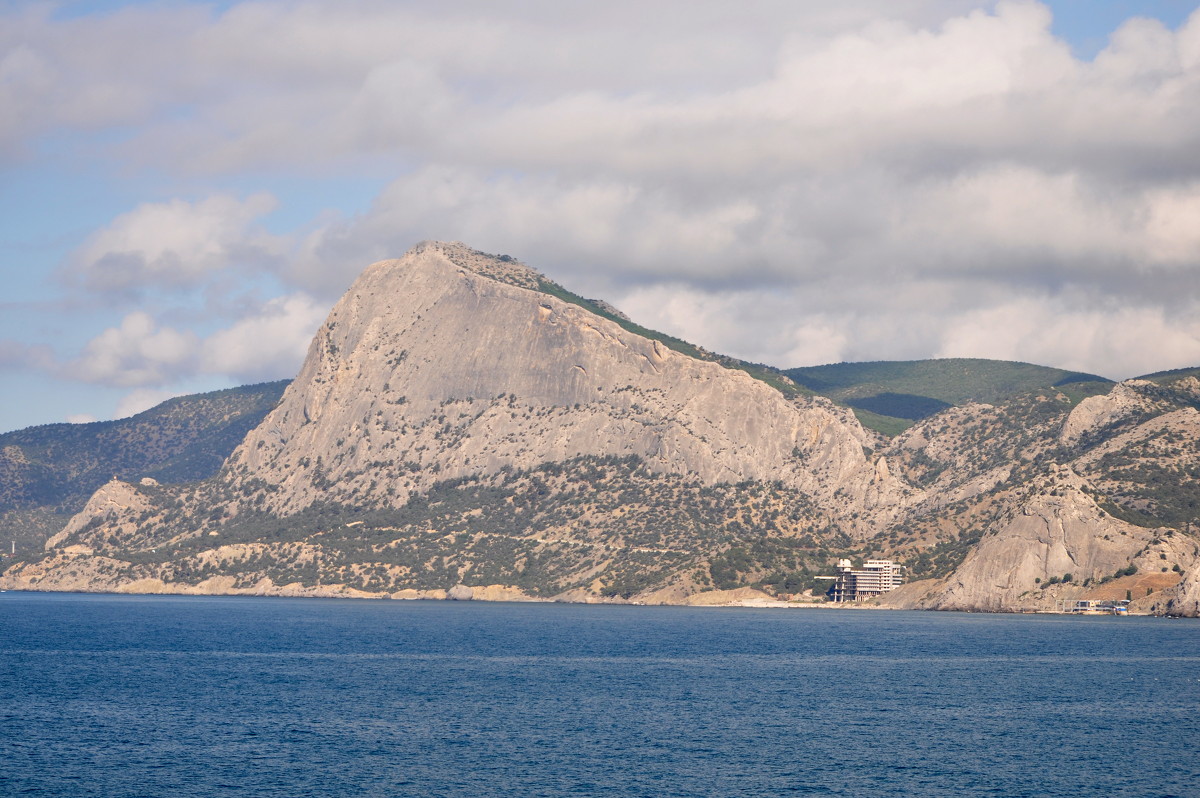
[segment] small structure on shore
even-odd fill
[[[1128,615],[1128,601],[1095,600],[1077,599],[1058,599],[1056,603],[1056,611],[1060,613],[1090,615]]]
[[[837,603],[865,601],[892,590],[903,582],[901,574],[902,567],[890,560],[874,559],[866,560],[861,568],[855,568],[849,559],[839,559],[838,564],[838,574],[828,593],[830,600]]]

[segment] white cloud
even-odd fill
[[[1180,317],[1171,317],[1158,307],[1098,307],[1092,302],[1075,303],[1071,297],[1025,297],[952,319],[943,332],[943,344],[936,354],[940,357],[968,356],[1031,361],[1122,378],[1200,362],[1200,314],[1194,310]]]
[[[217,375],[244,382],[290,377],[297,371],[313,335],[329,309],[301,292],[270,300],[230,325],[203,338],[195,332],[164,326],[148,314],[140,311],[127,314],[119,325],[106,330],[87,343],[79,357],[58,369],[63,376],[87,382],[120,387],[159,388],[186,377],[202,374]],[[150,395],[144,391],[136,396]]]
[[[197,372],[255,380],[289,373],[326,308],[366,264],[433,237],[518,256],[583,294],[610,297],[640,320],[721,351],[786,366],[844,359],[910,358],[942,354],[1013,357],[1117,375],[1197,361],[1194,324],[1200,305],[1200,10],[1176,32],[1148,19],[1127,22],[1093,61],[1074,59],[1041,3],[898,0],[823,4],[760,0],[740,5],[669,0],[652,5],[472,2],[449,9],[430,3],[235,3],[225,12],[179,5],[136,7],[72,22],[35,9],[3,17],[0,39],[0,153],[9,158],[49,133],[76,137],[81,157],[106,158],[133,172],[151,168],[188,185],[262,184],[274,192],[246,196],[215,187],[204,199],[146,203],[117,218],[76,252],[72,266],[90,292],[204,288],[268,271],[285,284],[274,301],[257,296],[226,315],[223,329],[202,339],[178,313],[162,328],[144,313],[95,338],[76,365],[82,378],[109,384],[153,385]],[[391,180],[367,210],[355,215],[336,206],[284,237],[264,232],[264,217],[289,207],[287,184],[343,173]]]
[[[476,125],[484,109],[538,101],[580,91],[622,95],[663,88],[672,94],[694,94],[701,86],[731,87],[752,80],[770,67],[774,51],[790,34],[816,38],[859,27],[882,14],[927,25],[974,4],[960,0],[895,0],[839,4],[838,8],[773,0],[756,0],[736,6],[665,0],[652,9],[631,0],[619,0],[599,6],[540,3],[407,3],[241,2],[220,13],[200,5],[134,6],[76,19],[57,19],[47,5],[6,13],[0,35],[0,53],[11,52],[3,106],[11,111],[0,124],[0,140],[18,143],[56,128],[134,127],[136,135],[124,153],[181,168],[220,164],[222,168],[288,162],[307,168],[318,154],[327,159],[358,153],[363,146],[402,149],[443,141],[447,123]]]
[[[176,392],[162,390],[141,388],[133,391],[121,398],[118,402],[113,415],[114,419],[126,418],[145,411],[167,400],[183,394]]]
[[[764,171],[845,169],[868,160],[900,167],[944,168],[948,161],[1015,156],[1042,161],[1060,170],[1084,160],[1099,168],[1125,168],[1137,158],[1180,155],[1197,142],[1196,72],[1200,58],[1200,22],[1173,32],[1150,20],[1131,20],[1092,63],[1078,61],[1051,32],[1048,8],[1035,2],[855,2],[830,7],[761,0],[735,7],[692,2],[614,3],[564,12],[550,4],[457,4],[452,12],[432,3],[237,3],[220,15],[196,6],[133,7],[105,16],[61,21],[38,9],[6,15],[0,61],[9,139],[14,147],[52,130],[130,129],[119,145],[97,142],[109,155],[182,173],[282,167],[305,172],[361,164],[364,157],[395,171],[418,162],[643,179],[654,175],[733,182]]]
[[[896,252],[912,251],[922,244],[927,258],[939,259],[941,268],[970,272],[978,265],[1028,272],[1052,264],[1084,279],[1100,277],[1116,264],[1138,272],[1155,267],[1197,269],[1200,265],[1200,230],[1195,223],[1200,206],[1200,179],[1157,186],[1114,186],[1082,173],[1049,174],[1029,167],[998,165],[938,182],[932,181],[907,196],[908,204],[895,208],[897,220],[889,245]]]
[[[328,307],[317,303],[308,295],[297,293],[269,301],[254,315],[240,320],[231,326],[215,333],[204,341],[201,350],[200,367],[204,372],[227,375],[235,379],[250,382],[292,376],[298,370],[314,334],[328,313]]]
[[[119,216],[107,227],[97,232],[74,254],[72,269],[90,289],[100,291],[124,291],[149,287],[183,287],[194,286],[215,273],[236,265],[261,268],[270,264],[284,252],[284,241],[252,226],[255,221],[275,208],[276,200],[268,194],[260,193],[241,200],[220,194],[194,203],[179,199],[156,203],[147,203]]]
[[[79,413],[75,414],[69,414],[66,418],[66,422],[72,424],[83,424],[92,423],[98,420],[96,416],[88,413]]]
[[[1200,362],[1200,311],[1193,305],[1172,309],[1157,305],[1129,305],[1074,289],[1011,297],[1008,291],[993,292],[981,281],[977,295],[929,285],[913,291],[900,286],[892,303],[880,300],[890,292],[885,284],[867,292],[857,308],[825,309],[823,297],[806,296],[801,289],[707,293],[676,285],[641,288],[620,299],[619,306],[647,326],[669,330],[695,343],[746,359],[789,367],[858,360],[939,357],[985,357],[1043,363],[1119,379]],[[926,312],[909,306],[919,297],[941,296]]]
[[[123,387],[160,385],[186,373],[194,368],[198,339],[194,333],[162,327],[147,313],[139,311],[126,315],[118,326],[106,330],[88,342],[80,356],[64,368],[65,375],[87,382]]]

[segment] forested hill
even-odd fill
[[[276,405],[289,381],[278,381],[174,398],[127,419],[79,424],[60,423],[30,427],[0,435],[0,540],[32,545],[61,527],[67,517],[81,509],[89,496],[112,477],[133,480],[149,477],[168,484],[199,480],[213,475],[245,435]]]
[[[910,361],[885,361],[846,363],[788,369],[782,372],[798,385],[854,408],[863,422],[883,432],[896,432],[916,421],[951,407],[976,402],[995,404],[1030,391],[1055,387],[1078,398],[1108,391],[1113,381],[1100,376],[1027,363],[973,358],[948,358]]]

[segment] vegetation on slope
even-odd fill
[[[898,435],[913,425],[914,421],[909,419],[882,415],[858,408],[852,408],[854,415],[865,428],[873,430],[889,438]]]
[[[1200,367],[1189,367],[1156,372],[1142,376],[1136,379],[1152,381],[1161,384],[1165,384],[1189,377],[1195,377],[1200,379]]]
[[[47,530],[79,510],[96,489],[115,476],[129,481],[148,476],[166,484],[204,479],[214,474],[243,437],[275,406],[288,382],[278,381],[171,399],[149,410],[126,419],[82,424],[53,424],[32,427],[0,435],[0,540],[19,539],[26,545],[39,545]]]
[[[1102,507],[1113,516],[1139,526],[1150,528],[1165,526],[1187,531],[1200,531],[1200,441],[1178,431],[1164,427],[1146,433],[1119,450],[1109,451],[1079,470],[1091,478],[1103,493],[1097,498]]]
[[[780,391],[785,396],[790,398],[800,395],[811,395],[811,391],[797,385],[781,371],[767,365],[748,362],[711,352],[681,339],[641,326],[621,315],[615,313],[600,303],[582,297],[549,280],[540,278],[539,289],[544,293],[580,307],[617,324],[626,330],[642,337],[659,342],[676,352],[698,359],[717,363],[727,368],[740,370]]]
[[[918,423],[883,451],[893,471],[935,499],[894,520],[868,540],[853,540],[803,495],[771,483],[706,485],[686,476],[652,473],[635,457],[583,457],[524,470],[445,481],[397,508],[324,504],[285,519],[265,512],[266,494],[280,488],[262,483],[233,488],[216,479],[190,486],[137,487],[154,506],[118,530],[101,521],[71,538],[113,561],[124,579],[153,578],[190,585],[215,576],[233,577],[236,587],[249,588],[265,577],[278,585],[345,586],[376,592],[446,589],[456,584],[518,586],[532,595],[585,594],[631,599],[664,588],[685,592],[750,586],[785,595],[823,587],[836,559],[890,556],[905,564],[910,579],[945,576],[958,568],[975,545],[1067,464],[1091,481],[1095,500],[1114,515],[1150,527],[1167,526],[1197,532],[1200,445],[1183,431],[1191,416],[1168,416],[1148,426],[1140,415],[1110,433],[1138,436],[1119,448],[1093,450],[1105,441],[1060,446],[1058,432],[1075,403],[1058,388],[1033,390],[993,405],[953,408]],[[1149,393],[1184,397],[1183,393],[1151,387]]]
[[[836,398],[856,398],[892,394],[917,397],[927,403],[941,403],[942,407],[972,402],[995,403],[1027,391],[1079,382],[1112,383],[1103,377],[1026,363],[972,358],[948,358],[912,361],[885,361],[837,364],[789,369],[783,372],[797,382],[816,392]]]
[[[72,538],[126,569],[125,576],[192,584],[221,575],[246,588],[267,577],[276,584],[341,585],[371,591],[446,589],[456,584],[511,584],[540,597],[575,592],[627,599],[665,588],[686,591],[754,586],[782,594],[816,587],[838,557],[891,556],[906,564],[911,578],[946,576],[956,569],[976,544],[1036,490],[1036,483],[1066,464],[1092,482],[1096,501],[1113,515],[1145,526],[1197,531],[1200,460],[1196,437],[1171,426],[1149,432],[1139,425],[1175,407],[1198,407],[1200,399],[1182,380],[1200,369],[1163,372],[1141,390],[1156,403],[1066,447],[1057,434],[1074,404],[1112,387],[1105,378],[1022,363],[969,359],[832,365],[789,371],[802,388],[774,369],[727,358],[634,323],[603,303],[583,298],[542,277],[528,277],[539,289],[683,354],[745,371],[790,396],[813,391],[850,406],[865,425],[898,437],[882,452],[892,473],[924,491],[928,501],[881,525],[870,540],[853,541],[805,496],[772,483],[705,485],[687,476],[651,473],[637,458],[590,457],[438,483],[400,507],[353,506],[367,500],[352,494],[342,504],[327,500],[289,518],[267,513],[265,498],[279,487],[251,479],[236,489],[216,478],[185,486],[138,487],[152,508],[131,510],[127,524],[100,518]],[[24,486],[8,515],[42,531],[61,519],[38,502],[58,489],[59,469],[77,481],[154,476],[164,482],[207,477],[274,402],[285,384],[277,383],[270,402],[247,388],[205,397],[209,404],[163,406],[140,432],[109,433],[118,422],[94,426],[90,445],[77,427],[61,431],[43,427],[1,437],[0,487]],[[1111,451],[1097,450],[1086,464],[1079,459],[1114,436],[1136,430],[1139,436]],[[85,499],[90,487],[68,495],[55,508]]]
[[[140,573],[190,585],[214,576],[233,575],[243,587],[265,577],[278,584],[343,584],[364,590],[445,589],[458,583],[515,585],[534,595],[551,596],[574,588],[620,598],[682,582],[694,588],[729,587],[749,583],[783,591],[809,588],[848,540],[802,495],[771,483],[705,485],[689,477],[651,472],[635,457],[584,457],[527,470],[445,481],[396,509],[323,504],[285,518],[250,509],[227,518],[221,507],[232,498],[216,479],[196,488],[198,500],[188,500],[186,488],[138,488],[164,510],[144,513],[134,535],[94,539],[87,528],[74,537],[102,554],[126,561]]]
[[[934,415],[947,408],[973,402],[994,404],[1029,391],[1058,387],[1073,400],[1108,390],[1112,383],[1103,377],[1025,363],[969,358],[951,358],[913,361],[885,361],[835,364],[787,369],[782,372],[799,385],[855,409],[864,425],[890,435],[914,422]]]

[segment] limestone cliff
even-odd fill
[[[1069,469],[1062,469],[1044,489],[1035,492],[1009,516],[993,526],[939,591],[924,598],[922,605],[934,609],[968,609],[1006,612],[1024,607],[1052,607],[1055,594],[1041,594],[1042,587],[1065,576],[1078,583],[1105,578],[1126,567],[1154,535],[1152,531],[1117,520],[1104,513],[1086,492],[1086,483]]]
[[[1075,446],[1089,437],[1095,437],[1100,433],[1142,415],[1149,414],[1164,407],[1162,400],[1157,400],[1144,389],[1155,387],[1152,383],[1142,380],[1130,380],[1119,384],[1106,394],[1085,398],[1072,410],[1059,435],[1060,442],[1067,446]]]
[[[635,456],[653,470],[694,476],[707,484],[777,479],[834,507],[837,492],[851,493],[872,510],[903,504],[907,492],[882,463],[870,463],[863,449],[876,443],[849,411],[821,398],[786,399],[779,391],[741,371],[683,354],[577,305],[537,289],[541,276],[517,263],[495,259],[456,244],[425,243],[400,259],[372,264],[336,305],[314,340],[305,363],[278,406],[232,455],[228,469],[236,492],[251,479],[269,484],[258,493],[268,510],[289,515],[320,501],[397,506],[439,481],[585,456]]]
[[[44,546],[48,550],[58,547],[85,530],[102,528],[109,539],[115,539],[131,531],[130,519],[150,508],[151,503],[146,496],[128,483],[114,479],[101,487],[90,497],[83,510],[74,516],[63,529],[48,540]]]
[[[372,593],[478,591],[500,583],[541,595],[603,601],[657,591],[684,596],[807,563],[828,539],[867,539],[920,496],[877,454],[881,438],[863,428],[850,410],[822,398],[800,396],[770,374],[639,327],[603,303],[581,299],[509,257],[488,256],[458,244],[423,243],[403,257],[371,265],[337,304],[314,339],[305,363],[274,411],[244,439],[216,479],[172,491],[118,483],[108,486],[54,539],[48,560],[9,571],[10,585],[77,585],[88,570],[81,561],[56,559],[69,549],[106,560],[95,584],[108,590],[124,557],[128,582],[179,590],[232,577],[230,591],[265,590],[264,585],[345,585]],[[760,537],[776,541],[747,553],[742,543]]]
[[[1200,617],[1200,558],[1196,563],[1184,573],[1182,579],[1174,586],[1164,591],[1160,599],[1151,606],[1150,610],[1158,614],[1189,617]]]

